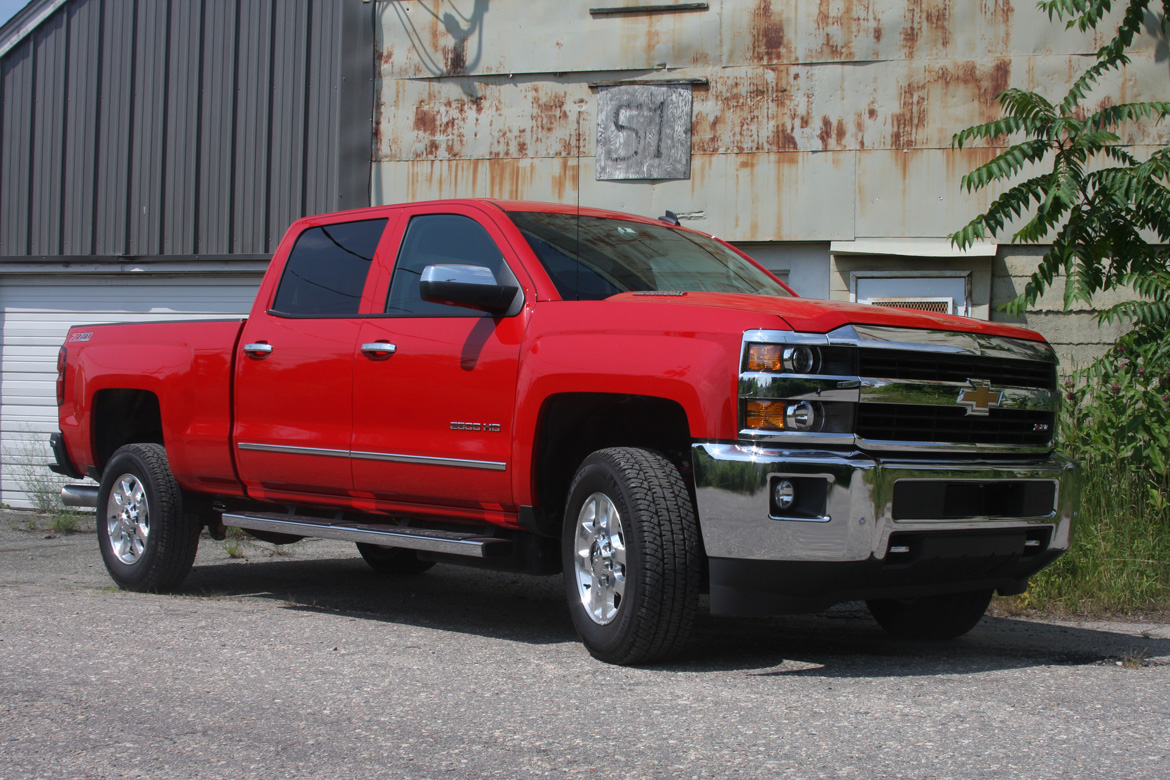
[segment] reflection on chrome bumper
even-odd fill
[[[710,575],[710,608],[713,614],[770,614],[819,610],[841,601],[913,597],[994,589],[1005,595],[1024,592],[1030,577],[1068,549],[1080,493],[1079,469],[1058,454],[1032,460],[929,460],[901,458],[875,458],[863,453],[778,449],[726,444],[696,444],[692,450],[698,514]],[[789,483],[780,490],[786,509],[771,494],[781,481]]]
[[[692,448],[698,514],[705,548],[708,557],[749,560],[824,562],[852,562],[886,558],[891,535],[898,532],[993,531],[1047,526],[1052,529],[1045,549],[1057,552],[1067,549],[1079,499],[1079,468],[1061,455],[1016,461],[966,460],[878,459],[862,453],[772,449],[740,445],[699,443]],[[1022,490],[1030,484],[1050,483],[1051,507],[1039,511],[1025,501],[1026,514],[970,516],[940,506],[940,519],[923,519],[920,506],[912,519],[895,519],[895,485],[911,481],[937,485],[971,485],[973,491]],[[781,478],[804,480],[801,484],[824,485],[823,511],[787,517],[770,503],[770,483]]]

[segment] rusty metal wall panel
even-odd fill
[[[723,0],[710,0],[708,10],[591,17],[589,7],[607,5],[596,0],[558,0],[552,3],[527,0],[416,0],[379,3],[379,65],[384,78],[431,78],[470,74],[525,74],[716,65],[720,57],[720,11]]]
[[[518,198],[535,197],[623,206],[637,212],[702,210],[720,234],[739,241],[848,239],[857,236],[941,236],[963,224],[988,197],[963,195],[958,181],[987,150],[951,150],[954,131],[999,117],[995,96],[1009,85],[1060,97],[1103,41],[1105,33],[1083,35],[1052,22],[1030,5],[996,0],[974,3],[957,0],[767,0],[711,3],[711,10],[665,17],[606,18],[608,35],[594,38],[598,18],[585,19],[577,3],[535,4],[512,0],[423,0],[387,4],[379,10],[379,88],[375,140],[375,201],[474,194]],[[579,154],[585,179],[595,170],[600,90],[613,83],[667,81],[687,81],[693,86],[693,177],[718,199],[676,182],[630,182],[601,189],[563,174]],[[1105,101],[1163,98],[1166,66],[1157,60],[1155,36],[1146,36],[1125,73],[1106,75],[1097,94]],[[625,39],[622,28],[643,36],[654,25],[674,25],[670,43],[650,36],[641,47]],[[1127,139],[1135,143],[1166,143],[1168,128],[1144,126]],[[711,19],[719,20],[719,47],[696,57],[675,56],[710,42]],[[670,70],[649,62],[645,53],[663,45],[671,49]],[[793,175],[792,170],[819,169],[822,152],[837,167],[822,176]],[[537,170],[555,178],[555,184],[531,178]],[[736,216],[712,213],[717,210],[735,203]]]
[[[394,160],[575,156],[578,152],[577,109],[595,99],[583,77],[550,80],[532,76],[472,81],[467,79],[433,80],[384,79],[380,85],[375,137],[375,162]],[[597,120],[582,125],[580,144],[582,154],[593,154]]]
[[[902,150],[898,149],[869,150],[857,152],[857,183],[854,195],[857,206],[856,235],[869,237],[944,237],[973,218],[990,204],[989,191],[973,194],[962,191],[957,185],[962,175],[990,158],[995,150],[975,148],[958,151],[935,149]]]
[[[856,180],[854,152],[811,155],[788,153],[765,155],[695,155],[690,180],[643,183],[595,181],[594,158],[582,158],[579,176],[576,158],[484,159],[449,161],[388,161],[375,165],[373,201],[379,204],[454,197],[486,197],[575,203],[579,189],[581,203],[655,216],[669,209],[683,216],[684,224],[728,238],[750,235],[759,240],[830,240],[854,237],[853,193]],[[778,197],[778,193],[800,193],[792,197]]]
[[[1065,30],[1063,24],[1051,22],[1031,1],[1017,2],[1010,0],[903,0],[899,2],[888,0],[747,0],[722,4],[722,61],[723,65],[858,62],[921,59],[979,59],[1014,55],[1095,53],[1109,37],[1109,24],[1102,24],[1099,31],[1086,34]],[[1144,40],[1138,44],[1153,50],[1157,41]]]

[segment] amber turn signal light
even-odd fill
[[[777,372],[781,371],[783,367],[782,360],[782,345],[776,344],[753,343],[748,345],[746,365],[747,363],[747,370]]]
[[[762,430],[785,430],[785,424],[786,404],[781,401],[759,400],[748,400],[746,404],[745,424],[747,429]]]

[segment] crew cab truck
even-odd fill
[[[278,543],[310,536],[351,540],[371,567],[388,575],[419,573],[440,560],[563,576],[572,620],[589,653],[606,661],[627,665],[667,659],[684,644],[705,590],[713,613],[754,615],[815,610],[846,600],[865,600],[877,622],[896,635],[955,638],[978,623],[994,591],[1012,595],[1067,548],[1078,499],[1077,468],[1052,449],[1057,398],[1055,354],[1038,334],[1018,328],[946,315],[801,299],[747,256],[711,236],[667,222],[594,209],[489,200],[454,200],[378,207],[301,219],[283,237],[246,320],[73,326],[59,354],[57,387],[60,431],[52,437],[57,471],[101,486],[66,485],[67,500],[97,506],[101,554],[113,580],[132,591],[174,589],[189,572],[203,527],[219,539],[228,525]]]

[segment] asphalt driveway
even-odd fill
[[[414,578],[387,580],[368,569],[350,544],[311,540],[280,550],[243,541],[236,550],[205,538],[194,570],[178,596],[118,592],[105,574],[92,532],[62,536],[25,529],[23,516],[4,515],[0,535],[0,778],[522,778],[576,776],[606,778],[1170,778],[1170,624],[1151,622],[1062,622],[987,617],[967,638],[923,646],[891,640],[854,604],[820,615],[757,620],[702,617],[686,655],[673,665],[620,669],[593,661],[576,640],[562,600],[560,580],[441,566]]]

